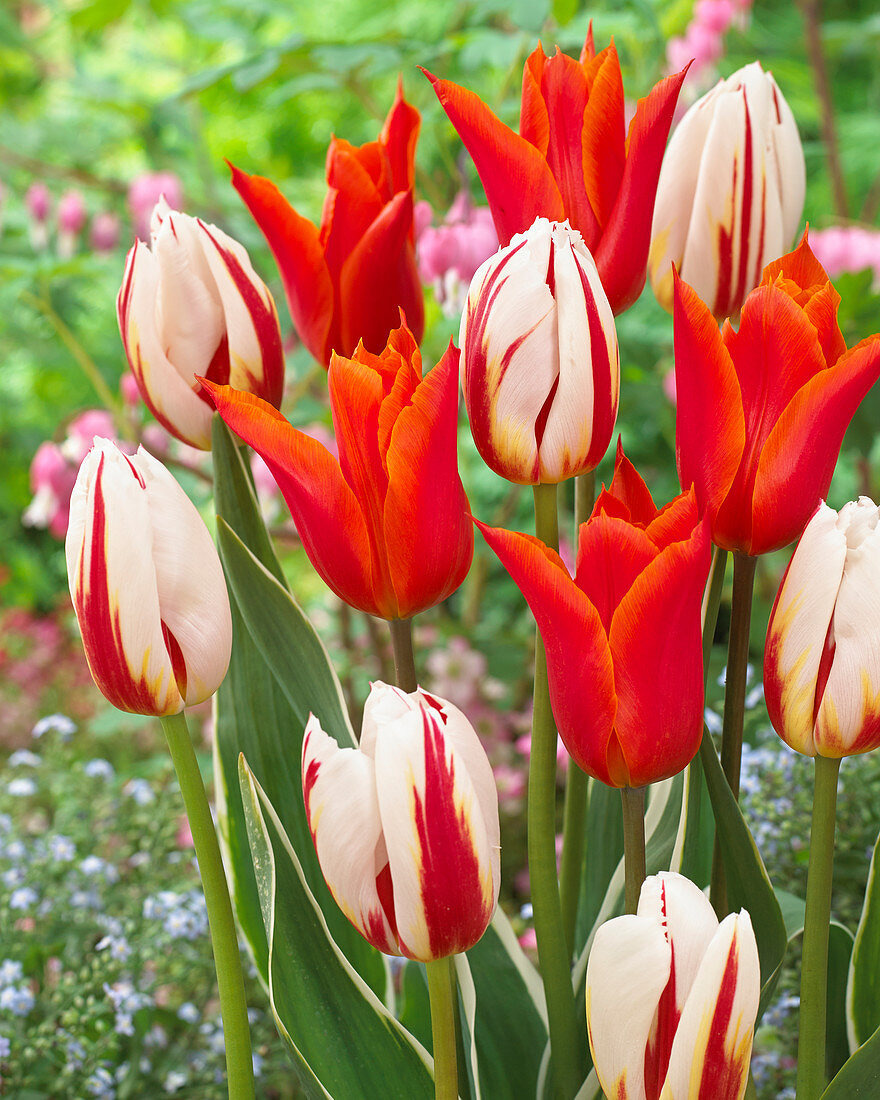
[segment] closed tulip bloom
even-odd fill
[[[675,775],[689,763],[700,745],[703,721],[701,602],[710,562],[707,532],[699,517],[693,492],[681,495],[658,511],[642,479],[620,451],[612,487],[600,495],[590,519],[580,527],[576,572],[573,579],[558,554],[536,538],[478,524],[488,542],[522,592],[534,614],[546,649],[550,699],[557,727],[568,752],[582,770],[612,787],[640,786]]]
[[[215,692],[224,678],[230,657],[232,634],[230,608],[221,566],[210,535],[196,509],[170,473],[142,448],[133,456],[124,455],[111,441],[97,438],[80,469],[71,499],[66,554],[70,591],[92,677],[106,698],[122,711],[166,717],[205,700]]]
[[[500,835],[497,794],[490,764],[471,723],[453,704],[420,690],[409,694],[381,682],[373,684],[365,709],[359,748],[342,748],[324,732],[313,714],[306,727],[302,752],[302,775],[306,814],[321,868],[331,892],[348,919],[369,942],[385,953],[428,961],[469,949],[481,938],[496,908],[500,881]]]
[[[749,292],[758,284],[765,265],[791,247],[802,213],[805,194],[805,163],[795,118],[772,76],[755,61],[720,82],[690,108],[673,133],[661,170],[654,213],[649,268],[651,285],[660,304],[671,312],[673,303],[673,262],[683,279],[692,286],[718,320],[737,314]]]
[[[596,55],[591,28],[579,60],[559,52],[548,58],[539,44],[524,67],[519,135],[502,123],[477,95],[426,72],[443,107],[471,155],[482,182],[502,245],[530,227],[536,217],[568,222],[579,231],[596,261],[605,291],[615,314],[627,309],[639,296],[645,281],[654,197],[668,132],[685,71],[661,80],[639,104],[627,132],[625,99],[619,60],[613,43]]]
[[[880,510],[868,497],[846,504],[838,513],[821,502],[799,541],[779,589],[769,623],[765,653],[764,678],[767,707],[774,729],[789,746],[806,755],[836,758],[863,753],[880,746],[880,592],[876,581],[880,573]]]
[[[273,407],[249,394],[205,382],[219,413],[231,429],[263,456],[290,509],[306,551],[319,574],[339,597],[353,606],[386,619],[407,618],[442,601],[459,587],[468,571],[474,548],[468,501],[457,472],[457,351],[451,346],[439,364],[423,378],[420,352],[411,332],[404,326],[392,332],[381,355],[374,355],[359,346],[351,360],[334,354],[329,370],[329,393],[338,450],[338,460],[319,441],[293,428]]]
[[[596,1072],[606,1096],[621,1100],[741,1100],[745,1092],[761,985],[758,952],[749,914],[744,909],[719,923],[707,898],[691,881],[673,872],[664,872],[644,880],[636,914],[617,917],[599,927],[591,949],[586,971],[586,1008],[589,1040]]]
[[[761,283],[746,299],[737,331],[727,321],[720,332],[711,311],[692,288],[676,277],[674,318],[677,407],[676,443],[679,476],[682,486],[694,485],[699,506],[706,513],[713,542],[724,549],[756,555],[779,549],[799,536],[829,486],[844,434],[856,409],[880,373],[880,335],[873,335],[848,351],[837,323],[838,296],[804,238],[796,250],[767,266]]]
[[[284,380],[284,359],[276,309],[269,290],[255,272],[243,247],[216,227],[173,210],[161,199],[154,211],[150,246],[139,240],[128,254],[123,282],[117,300],[117,314],[125,352],[143,398],[157,420],[175,437],[199,449],[210,450],[212,407],[194,377],[198,374],[254,393],[277,406],[281,402]]]
[[[319,227],[296,212],[272,182],[260,176],[250,176],[233,166],[231,181],[264,234],[278,265],[292,319],[300,338],[315,359],[327,367],[332,351],[351,357],[360,341],[369,352],[380,353],[402,309],[418,341],[424,328],[423,292],[415,258],[413,214],[414,160],[420,121],[419,112],[404,100],[401,83],[378,140],[357,147],[335,136],[330,143],[326,163],[327,194]]]
[[[596,467],[607,449],[616,419],[619,396],[619,352],[613,315],[591,256],[578,231],[541,218],[480,267],[472,280],[460,330],[462,387],[473,436],[480,455],[496,473],[520,484],[556,483]]]

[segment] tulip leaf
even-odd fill
[[[704,729],[700,755],[715,819],[725,870],[730,911],[745,908],[749,912],[756,938],[761,969],[762,992],[759,1018],[775,988],[788,940],[782,911],[753,838],[725,776],[708,730]]]
[[[357,1097],[366,1100],[383,1100],[396,1097],[402,1100],[428,1100],[434,1093],[431,1057],[418,1041],[397,1021],[342,954],[306,881],[304,871],[277,814],[242,756],[239,766],[242,798],[269,950],[268,987],[270,1003],[278,1028],[299,1071],[302,1086],[310,1097]]]
[[[580,951],[602,907],[605,896],[615,871],[623,858],[623,838],[622,805],[619,791],[591,777],[589,781],[585,847],[575,939],[576,950]]]
[[[880,1029],[878,1029],[852,1054],[821,1095],[820,1100],[875,1100],[880,1093]]]
[[[875,1033],[880,1025],[880,837],[878,837],[873,852],[860,920],[856,933],[849,971],[847,994],[847,1021],[850,1049],[854,1050]]]

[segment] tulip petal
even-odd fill
[[[844,435],[856,409],[880,374],[880,335],[874,335],[851,349],[831,368],[821,371],[798,390],[768,436],[759,457],[752,508],[752,542],[748,553],[759,554],[780,548],[798,536],[818,503],[827,493]]]
[[[152,531],[149,500],[136,464],[107,441],[98,439],[81,467],[72,495],[66,550],[71,595],[92,677],[104,696],[122,711],[162,716],[180,712],[185,704],[175,676],[175,662],[168,648],[162,626],[156,575],[152,557]]]
[[[760,967],[755,939],[748,913],[743,911],[724,918],[704,956],[680,1020],[673,1044],[669,1068],[660,1100],[741,1100],[747,1084],[754,1028],[760,993]]]
[[[580,114],[580,181],[586,192],[594,219],[594,226],[571,223],[581,230],[589,247],[597,246],[601,232],[610,220],[620,189],[625,168],[626,156],[625,112],[623,82],[617,53],[613,43],[598,56],[601,60],[595,72],[587,101]],[[566,210],[571,211],[573,206],[566,201]],[[582,73],[581,65],[577,64],[577,69]]]
[[[471,156],[483,186],[493,217],[501,246],[506,245],[515,234],[526,230],[538,216],[562,222],[566,215],[564,203],[547,162],[538,148],[503,124],[477,95],[447,80],[442,80],[423,70],[432,84],[440,102]]]
[[[700,609],[710,562],[709,541],[702,521],[688,540],[667,546],[638,576],[613,615],[609,637],[618,707],[614,726],[628,773],[626,785],[639,786],[677,774],[690,762],[700,745],[703,720],[703,685]]]
[[[402,77],[399,77],[395,99],[383,126],[379,139],[388,159],[392,194],[413,189],[415,174],[415,152],[420,126],[420,112],[404,99]]]
[[[783,578],[771,613],[765,649],[764,666],[765,697],[771,722],[778,733],[792,748],[807,755],[815,755],[814,727],[816,708],[817,679],[846,559],[846,537],[837,525],[837,514],[821,502],[816,514],[807,526]]]
[[[608,491],[611,495],[624,504],[631,522],[646,527],[657,517],[658,512],[648,487],[624,452],[621,437],[618,438],[613,479]]]
[[[880,589],[876,580],[880,574],[880,531],[876,526],[859,544],[848,548],[831,624],[834,648],[833,660],[816,718],[815,737],[817,751],[823,756],[836,757],[868,751],[880,744]],[[829,568],[823,560],[822,569]]]
[[[324,732],[314,715],[310,715],[304,734],[302,749],[302,774],[306,815],[322,872],[334,898],[348,919],[368,941],[380,950],[390,954],[400,954],[394,927],[389,921],[377,888],[377,878],[388,865],[377,799],[374,761],[354,748],[342,748]]]
[[[291,316],[302,341],[317,360],[326,365],[332,349],[329,342],[334,309],[334,294],[330,275],[324,258],[319,231],[312,223],[298,214],[271,181],[259,176],[250,176],[230,164],[233,185],[247,206],[266,238],[280,271]]]
[[[520,135],[536,148],[546,160],[550,139],[550,120],[548,106],[541,89],[542,75],[547,58],[540,43],[529,56],[524,65],[520,122]]]
[[[610,647],[598,612],[571,578],[558,555],[536,538],[483,525],[477,521],[477,525],[529,603],[546,647],[550,696],[554,715],[561,737],[573,759],[584,771],[610,785],[622,785],[610,774],[608,761],[609,749],[612,745],[617,704]]]
[[[645,1100],[645,1053],[656,1008],[670,976],[672,953],[661,926],[651,918],[627,914],[606,922],[596,932],[586,968],[586,1008],[589,1042],[595,1069],[605,1095],[616,1100]]]
[[[677,463],[681,485],[686,489],[694,485],[699,508],[713,516],[725,499],[739,467],[746,440],[742,396],[733,362],[711,313],[692,288],[676,276],[674,286],[674,326],[677,403],[676,438]]]
[[[263,457],[275,478],[288,505],[307,554],[318,573],[335,593],[353,606],[373,614],[381,614],[374,598],[371,571],[371,546],[361,506],[343,477],[339,464],[319,442],[292,428],[276,409],[255,396],[203,381],[218,411],[228,426]]]
[[[825,271],[809,247],[806,231],[797,248],[768,264],[763,271],[762,284],[770,284],[782,278],[800,288],[800,293],[795,293],[791,286],[786,286],[786,290],[802,305],[807,316],[816,329],[826,363],[831,366],[846,352],[846,345],[837,320],[837,313],[840,302],[840,296],[831,284]]]
[[[378,800],[393,882],[396,923],[402,952],[413,959],[431,960],[469,949],[482,936],[496,906],[498,882],[494,881],[488,834],[482,811],[464,761],[444,735],[444,722],[436,709],[420,708],[385,726],[376,742],[375,766]]]
[[[394,558],[393,579],[399,615],[405,619],[427,607],[426,592],[440,602],[460,586],[469,569],[473,553],[473,532],[468,502],[458,474],[457,455],[458,368],[459,354],[451,343],[445,355],[412,392],[409,406],[401,411],[395,421],[385,458],[388,478],[383,521],[384,540]]]
[[[614,612],[633,583],[657,554],[657,548],[643,530],[620,518],[600,512],[595,514],[588,523],[581,524],[578,543],[576,583],[598,613],[607,635],[610,629]]]

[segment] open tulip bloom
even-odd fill
[[[360,345],[351,359],[333,355],[328,380],[339,459],[314,439],[294,429],[276,409],[252,395],[205,382],[218,411],[230,428],[262,455],[285,497],[310,560],[331,589],[348,604],[387,619],[405,619],[442,601],[459,587],[468,571],[474,548],[468,503],[457,470],[456,444],[458,351],[451,346],[439,364],[423,378],[420,353],[411,332],[404,326],[392,332],[381,355],[373,355]]]
[[[669,128],[685,71],[661,80],[639,104],[627,133],[624,94],[619,60],[613,43],[596,55],[591,28],[579,59],[558,52],[548,59],[540,45],[528,58],[524,71],[519,135],[505,125],[476,94],[426,72],[442,105],[470,153],[483,184],[501,244],[506,245],[514,235],[525,231],[537,216],[560,222],[566,220],[582,235],[597,264],[602,283],[615,315],[633,304],[644,286],[655,192]]]
[[[617,917],[600,926],[593,941],[586,973],[588,1034],[596,1072],[606,1096],[618,1100],[741,1100],[745,1092],[761,985],[757,945],[748,912],[728,915],[720,924],[710,904],[700,889],[678,873],[666,872],[644,880],[636,914]]]
[[[161,199],[153,213],[150,247],[139,240],[128,254],[123,282],[117,301],[118,322],[128,362],[143,397],[154,416],[173,436],[197,448],[210,449],[213,408],[195,379],[196,374],[254,393],[277,407],[281,403],[284,381],[284,358],[275,304],[268,289],[254,271],[243,247],[216,227],[170,209]]]
[[[495,910],[500,882],[500,832],[497,795],[491,767],[477,735],[463,713],[450,703],[421,690],[409,694],[381,682],[374,684],[366,704],[359,749],[341,748],[311,715],[303,739],[302,772],[306,813],[323,874],[338,904],[363,937],[382,951],[428,962],[468,949],[481,938]]]
[[[361,341],[370,352],[379,353],[402,308],[417,339],[422,336],[424,307],[414,248],[413,195],[415,150],[420,121],[419,112],[405,101],[401,85],[378,140],[358,147],[334,136],[328,150],[326,168],[328,190],[319,227],[298,214],[270,180],[232,168],[232,181],[268,241],[278,265],[293,322],[303,343],[318,362],[328,366],[333,351],[350,357]]]
[[[837,323],[838,296],[804,237],[797,250],[766,266],[761,284],[745,300],[738,331],[727,321],[720,332],[711,311],[692,288],[676,277],[674,320],[677,409],[676,442],[680,484],[695,487],[698,505],[706,514],[713,542],[723,548],[754,556],[781,548],[799,536],[818,503],[827,493],[845,431],[860,402],[880,374],[880,335],[869,337],[848,351]]]

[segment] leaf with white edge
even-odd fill
[[[878,1029],[853,1053],[821,1095],[820,1100],[875,1100],[880,1094],[880,1029]]]
[[[243,805],[269,948],[268,991],[274,1018],[298,1069],[302,1085],[311,1097],[356,1097],[360,1100],[430,1100],[434,1093],[432,1061],[427,1051],[392,1015],[339,950],[318,905],[307,884],[303,870],[278,817],[243,757],[239,766]]]
[[[880,1025],[880,865],[880,836],[873,851],[861,916],[856,933],[849,969],[846,1005],[847,1025],[850,1049],[854,1050],[874,1034]]]

